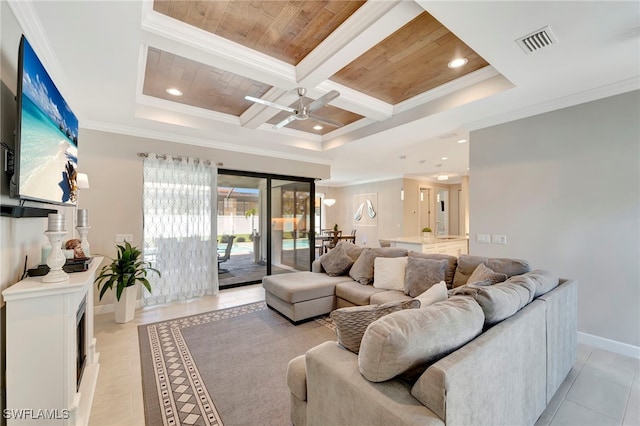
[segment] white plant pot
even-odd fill
[[[423,237],[423,238],[428,239],[432,237],[432,233],[430,232],[424,232],[422,233]]]
[[[115,302],[115,323],[126,323],[130,321],[134,318],[135,312],[137,292],[137,285],[126,287],[122,292],[120,300]]]

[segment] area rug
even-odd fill
[[[268,308],[263,301],[237,307],[138,326],[146,425],[290,425],[290,395],[286,382],[286,370],[288,361],[327,340],[336,340],[334,326],[329,318],[321,318],[295,326],[280,315]]]

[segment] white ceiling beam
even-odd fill
[[[362,6],[339,27],[324,40],[296,66],[297,81],[305,87],[314,87],[328,79],[337,72],[424,11],[421,7],[412,1],[369,1]]]
[[[153,47],[214,67],[219,68],[273,86],[288,90],[297,87],[295,70],[294,66],[206,31],[184,23],[154,11],[148,6],[148,2],[143,2],[141,42]]]

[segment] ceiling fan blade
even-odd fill
[[[296,119],[295,115],[291,115],[279,123],[278,123],[273,126],[274,129],[279,129],[285,126],[290,123]]]
[[[317,115],[313,114],[308,115],[312,120],[316,121],[336,127],[343,127],[344,125],[343,123],[330,119],[321,117]]]
[[[332,90],[314,101],[307,107],[308,111],[313,111],[318,109],[327,104],[339,96],[340,94],[337,90]]]
[[[245,96],[245,99],[253,102],[258,103],[263,105],[280,109],[291,113],[295,113],[295,110],[293,108],[268,101],[250,96]]]

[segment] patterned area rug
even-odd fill
[[[295,326],[275,312],[267,308],[265,302],[260,302],[161,322],[139,326],[139,336],[146,425],[250,425],[255,424],[290,425],[289,408],[290,396],[286,382],[286,369],[288,361],[327,340],[336,340],[334,325],[328,317],[321,318]]]

